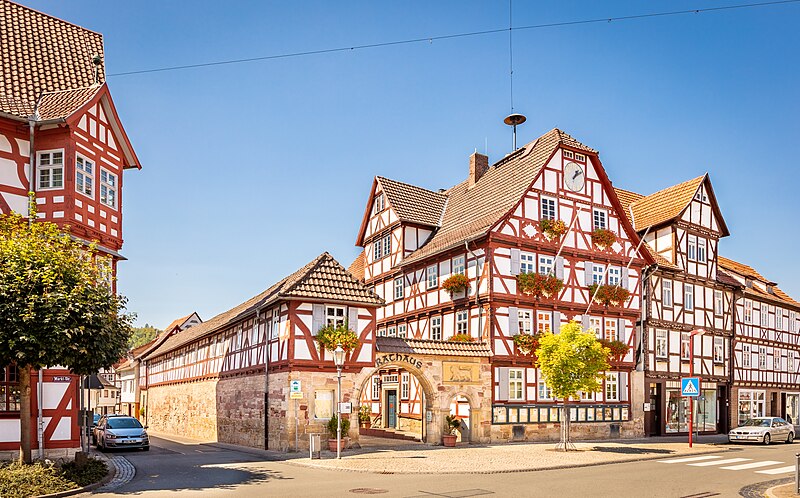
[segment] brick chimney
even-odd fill
[[[468,181],[468,188],[474,186],[481,177],[485,174],[489,167],[488,156],[474,152],[470,157],[470,167]]]

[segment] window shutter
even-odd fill
[[[561,319],[561,313],[554,310],[553,315],[553,323],[552,325],[554,334],[555,333],[560,333]]]
[[[618,383],[619,397],[620,401],[628,401],[628,372],[620,372],[618,379],[619,379]]]
[[[511,255],[511,275],[518,275],[520,272],[520,249],[510,249]]]
[[[518,334],[519,330],[518,321],[518,307],[508,307],[509,319],[508,323],[509,325],[509,336],[513,336]]]
[[[325,306],[322,304],[313,304],[312,317],[312,335],[316,335],[320,328],[324,327],[325,319]]]
[[[627,290],[629,290],[629,271],[627,267],[623,267],[622,269],[621,278],[621,287]]]
[[[502,367],[498,369],[499,395],[499,400],[508,400],[509,396],[509,368]]]
[[[556,278],[563,280],[564,278],[564,261],[563,257],[559,257],[556,259],[555,266],[555,274]]]
[[[359,333],[358,322],[358,307],[348,307],[348,324],[350,329],[357,334]]]
[[[618,340],[622,342],[627,344],[626,332],[625,328],[626,320],[622,319],[617,319],[617,330]]]
[[[585,281],[585,285],[587,285],[587,286],[592,284],[592,279],[593,267],[592,262],[588,261],[584,262]]]
[[[584,314],[583,316],[582,314],[581,325],[583,330],[586,331],[590,326],[589,316],[588,314]]]

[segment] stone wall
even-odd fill
[[[218,441],[227,443],[260,448],[264,448],[264,404],[265,378],[263,373],[257,374],[220,379],[216,385],[217,395],[217,433]]]
[[[207,380],[203,381],[171,385],[152,386],[148,391],[147,423],[152,430],[206,441],[217,441],[217,397],[216,380]]]

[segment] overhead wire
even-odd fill
[[[536,24],[529,25],[450,34],[406,39],[349,46],[293,52],[254,57],[232,59],[201,63],[178,65],[113,73],[106,76],[113,77],[162,72],[263,61],[368,49],[436,41],[479,36],[508,32],[510,37],[513,31],[519,31],[581,25],[634,20],[650,18],[716,12],[738,9],[753,8],[800,3],[800,0],[777,0],[773,1],[691,9],[659,12],[631,15]]]

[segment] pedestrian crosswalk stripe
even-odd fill
[[[722,465],[734,463],[739,462],[750,461],[753,459],[745,458],[730,458],[732,459],[718,460],[708,461],[696,463],[690,463],[687,465],[694,466],[705,466]]]
[[[772,475],[777,474],[793,472],[795,471],[795,465],[789,465],[789,466],[766,470],[756,471],[756,473]]]
[[[705,460],[722,458],[719,456],[710,455],[712,456],[699,456],[683,458],[672,459],[666,460],[660,460],[659,463],[666,463],[670,464],[675,463],[681,463]]]
[[[731,466],[720,467],[721,469],[732,470],[743,470],[774,465],[784,463],[779,461],[759,461],[755,462]]]

